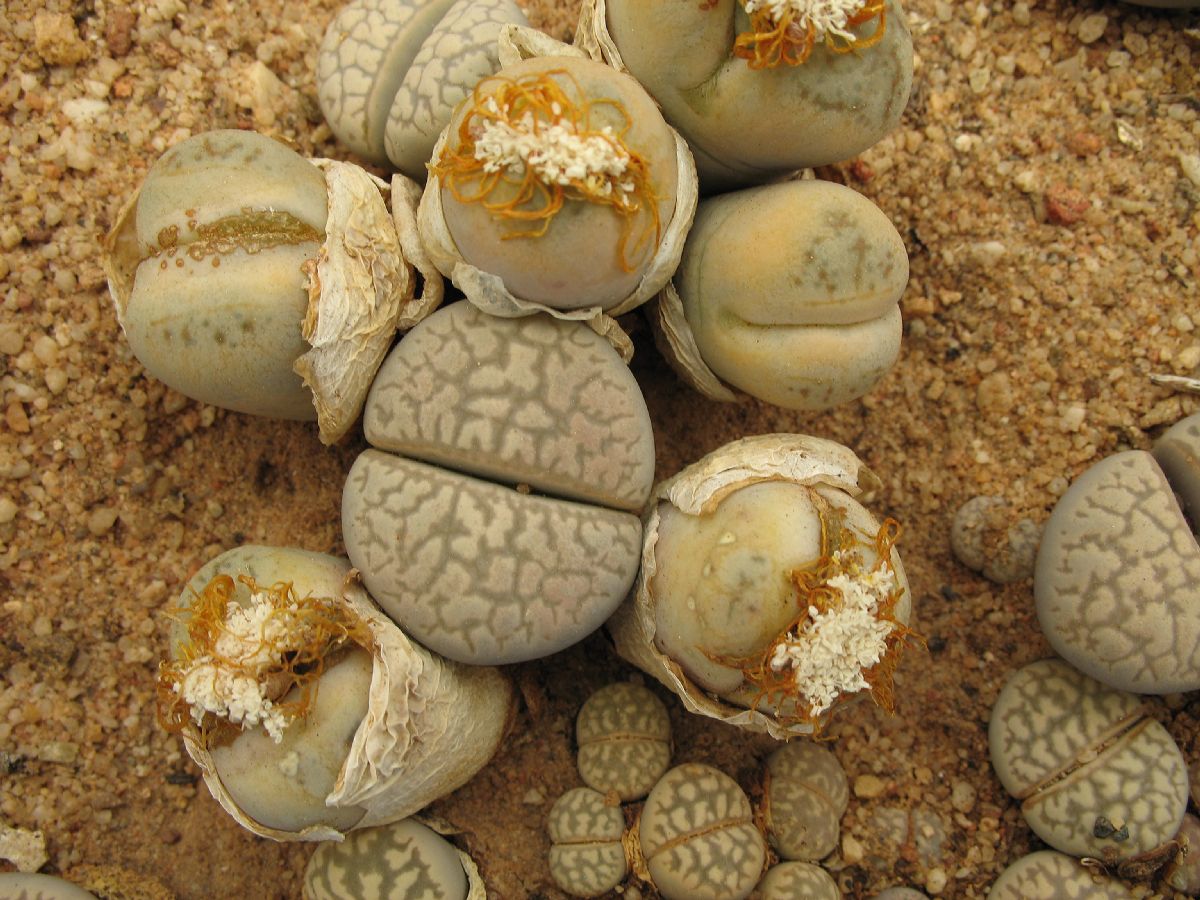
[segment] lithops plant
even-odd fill
[[[639,839],[643,860],[656,888],[665,900],[741,900],[749,895],[758,882],[766,860],[766,844],[754,824],[750,802],[741,787],[731,777],[705,764],[689,763],[670,769],[649,793],[639,819]]]
[[[763,817],[769,841],[783,859],[819,861],[835,849],[839,840],[840,820],[848,805],[849,791],[845,771],[832,751],[808,741],[796,740],[781,747],[768,757],[765,776]]]
[[[610,802],[600,793],[590,788],[582,787],[570,790],[556,801],[549,814],[548,829],[552,845],[549,857],[551,875],[562,890],[575,897],[596,897],[611,891],[623,882],[630,869],[623,843],[625,820],[619,805]]]
[[[590,53],[635,76],[660,103],[668,121],[682,133],[693,150],[705,190],[765,182],[785,172],[845,160],[875,144],[897,124],[908,100],[914,56],[903,10],[898,0],[708,0],[692,3],[669,0],[585,0],[576,41]]]
[[[482,900],[487,896],[483,880],[469,856],[424,822],[410,818],[388,825],[354,831],[341,842],[323,842],[310,858],[304,874],[303,900],[390,900],[401,897],[411,900]]]
[[[796,900],[800,898],[807,900],[840,900],[842,894],[832,876],[819,866],[803,862],[785,862],[771,867],[761,881],[755,893],[756,900]]]
[[[928,900],[927,895],[917,890],[911,888],[900,886],[886,888],[876,896],[874,900]]]
[[[1182,421],[1164,434],[1151,453],[1128,450],[1103,459],[1079,476],[1059,501],[1046,524],[1035,570],[1034,590],[1039,621],[1054,649],[1077,668],[1115,688],[1142,693],[1186,692],[1200,688],[1200,606],[1195,601],[1196,585],[1200,583],[1200,550],[1195,531],[1200,509],[1200,414]]]
[[[644,798],[669,766],[671,754],[670,719],[662,702],[647,688],[627,681],[602,687],[591,695],[582,706],[576,720],[577,760],[578,770],[586,785],[603,794],[613,792],[622,802]]]
[[[951,524],[950,541],[952,551],[959,562],[995,583],[1006,584],[1032,577],[1042,531],[1041,527],[1028,518],[1014,519],[1009,506],[1003,498],[991,496],[976,496],[964,503],[957,511]]]
[[[988,900],[1133,900],[1135,895],[1122,883],[1081,864],[1078,860],[1054,851],[1039,851],[1026,856],[1009,865],[988,892]]]
[[[1020,801],[1023,815],[1035,833],[1053,848],[1078,857],[1092,857],[1111,865],[1152,854],[1172,840],[1179,828],[1187,802],[1187,769],[1177,745],[1162,725],[1146,716],[1140,700],[1133,694],[1112,690],[1055,658],[1028,664],[1009,678],[993,706],[989,727],[989,743],[992,765],[1003,786]]]
[[[864,395],[891,369],[899,353],[902,329],[898,302],[908,282],[908,257],[902,240],[885,215],[870,201],[849,188],[824,181],[796,181],[730,193],[701,202],[676,275],[655,306],[653,320],[663,352],[688,383],[713,400],[734,400],[738,390],[784,408],[821,411]]]
[[[354,424],[375,371],[400,327],[409,327],[436,305],[436,298],[414,296],[415,280],[384,198],[383,185],[354,165],[329,161],[311,163],[278,142],[251,132],[214,130],[179,143],[155,162],[141,188],[125,206],[106,241],[105,267],[117,315],[135,355],[150,374],[189,397],[240,412],[290,419],[319,420],[322,441],[334,442]]]
[[[318,104],[338,140],[364,159],[380,165],[391,164],[410,177],[422,181],[435,141],[449,120],[456,104],[465,98],[477,81],[498,69],[498,36],[504,24],[528,24],[525,15],[512,0],[355,0],[344,7],[328,26],[317,57]]]
[[[1166,476],[1186,515],[1194,522],[1200,517],[1200,414],[1195,414],[1179,422],[1166,431],[1154,445],[1152,454]]]
[[[614,317],[648,300],[665,284],[676,267],[695,204],[695,175],[686,145],[663,120],[653,100],[636,81],[563,45],[525,30],[509,28],[512,49],[503,56],[504,68],[481,81],[458,109],[436,146],[419,212],[420,231],[434,264],[480,307],[497,315],[514,316],[542,309],[577,318],[595,317],[601,309]],[[529,58],[517,46],[528,41]]]
[[[391,822],[409,815],[468,781],[493,755],[509,723],[513,701],[511,683],[495,669],[460,666],[439,658],[412,642],[376,608],[342,559],[300,550],[249,546],[226,552],[201,568],[182,593],[173,632],[171,658],[159,668],[159,720],[168,730],[181,733],[212,794],[238,822],[255,833],[278,840],[336,840],[344,831]]]
[[[513,663],[551,654],[577,641],[599,627],[626,595],[636,575],[642,526],[637,516],[649,493],[654,471],[653,432],[637,382],[608,342],[582,324],[541,316],[522,320],[498,319],[460,302],[427,319],[405,337],[382,366],[365,406],[364,425],[369,448],[353,464],[343,493],[342,524],[347,551],[372,595],[401,626],[425,645],[451,659],[478,664]]]
[[[808,436],[779,434],[747,438],[722,447],[655,488],[648,514],[637,593],[618,610],[609,624],[618,653],[678,693],[689,710],[783,739],[819,728],[837,706],[862,693],[890,709],[892,673],[909,635],[910,598],[904,570],[895,547],[898,525],[890,519],[882,524],[855,499],[878,486],[878,480],[849,449],[833,442]]]
[[[95,895],[72,883],[50,875],[31,873],[15,872],[11,873],[0,873],[0,900],[95,900]]]

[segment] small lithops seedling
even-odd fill
[[[556,883],[567,893],[576,897],[597,897],[612,890],[623,882],[629,871],[629,865],[622,841],[625,831],[625,821],[620,806],[607,802],[603,795],[589,788],[582,787],[570,790],[556,801],[549,814],[548,829],[552,845],[549,858],[550,871]]]
[[[331,21],[320,47],[317,65],[318,101],[330,127],[341,142],[368,161],[383,165],[390,163],[411,177],[422,181],[435,141],[448,122],[456,104],[465,98],[478,80],[498,69],[497,42],[503,24],[528,24],[524,14],[512,0],[353,0]]]
[[[623,802],[643,798],[668,768],[671,754],[670,722],[665,706],[649,689],[636,684],[624,682],[605,686],[591,695],[581,708],[576,721],[579,773],[588,786],[604,794],[613,791]]]
[[[781,738],[813,732],[842,703],[861,693],[890,709],[892,673],[907,640],[910,604],[906,578],[895,545],[899,525],[890,520],[880,523],[855,499],[879,481],[845,446],[801,435],[765,435],[728,444],[657,487],[647,520],[641,571],[635,596],[618,610],[609,626],[620,654],[674,690],[691,710]]]
[[[991,762],[1003,786],[1020,801],[1027,824],[1049,845],[1066,853],[1114,864],[1153,853],[1175,837],[1187,804],[1187,770],[1175,741],[1161,724],[1147,717],[1137,696],[1108,688],[1059,660],[1042,660],[1024,667],[1009,678],[994,705],[988,730]]]
[[[736,399],[730,387],[789,409],[822,410],[864,395],[890,370],[899,353],[902,328],[898,303],[908,280],[908,259],[902,239],[883,213],[871,202],[849,188],[823,181],[789,182],[722,195],[701,202],[673,281],[656,305],[655,323],[661,347],[685,380],[714,400]]]
[[[422,237],[437,268],[486,311],[512,316],[537,308],[569,312],[602,310],[616,316],[646,301],[665,284],[676,265],[694,211],[695,178],[687,148],[663,120],[655,104],[636,81],[559,44],[564,55],[538,56],[513,62],[480,83],[458,109],[436,147],[419,213]]]
[[[17,872],[15,873],[0,873],[0,900],[95,900],[95,895],[72,883],[50,875]]]
[[[401,819],[463,784],[491,758],[507,727],[513,700],[511,683],[495,669],[463,667],[441,659],[413,643],[377,609],[352,576],[347,561],[301,550],[251,546],[229,551],[202,567],[182,593],[173,631],[171,658],[161,666],[158,683],[159,721],[170,731],[181,733],[212,794],[239,823],[258,834],[278,840],[327,840],[353,827],[367,827]]]
[[[787,862],[776,865],[769,869],[758,886],[755,896],[759,900],[796,900],[800,898],[807,900],[840,900],[842,894],[832,876],[819,866],[803,862]]]
[[[352,832],[343,842],[324,842],[316,850],[305,869],[303,892],[304,900],[391,900],[402,897],[406,900],[474,900],[485,896],[482,879],[468,856],[427,825],[414,819],[406,819],[393,824]]]
[[[1078,860],[1054,851],[1040,851],[1023,857],[1006,868],[989,891],[987,900],[1133,900],[1134,894],[1120,882],[1081,864]]]
[[[366,405],[364,428],[372,448],[358,456],[343,492],[342,521],[347,552],[374,598],[420,642],[449,658],[476,664],[504,664],[545,656],[574,643],[599,627],[626,595],[636,575],[642,526],[637,516],[654,478],[653,432],[637,382],[609,343],[582,324],[541,316],[519,320],[493,318],[462,302],[438,312],[407,335],[381,368]]]
[[[780,747],[768,758],[766,766],[764,817],[768,839],[782,858],[792,860],[820,860],[834,850],[839,838],[840,820],[848,805],[849,793],[847,777],[837,757],[828,749],[807,741],[797,740]]]
[[[1001,497],[977,496],[967,501],[956,513],[951,526],[950,542],[952,551],[959,562],[995,583],[1006,584],[1032,577],[1042,529],[1027,517],[1013,521],[1006,503]]]
[[[666,119],[684,135],[694,152],[706,191],[735,184],[763,183],[784,172],[848,159],[876,143],[897,124],[908,100],[914,57],[903,10],[897,0],[705,0],[696,3],[637,0],[586,0],[576,39],[589,52],[634,75],[662,105]]]
[[[333,442],[354,424],[373,375],[400,326],[409,327],[431,308],[430,302],[414,299],[415,280],[378,183],[356,166],[328,161],[315,165],[273,140],[251,132],[215,131],[193,137],[172,148],[155,163],[140,190],[127,204],[107,240],[105,266],[119,321],[137,358],[152,375],[189,397],[241,412],[291,419],[318,419],[323,441]]]
[[[1079,476],[1059,501],[1046,524],[1036,566],[1034,587],[1039,621],[1054,649],[1076,667],[1112,687],[1143,693],[1185,692],[1200,688],[1200,606],[1194,601],[1200,581],[1200,549],[1195,532],[1200,500],[1200,414],[1182,421],[1163,435],[1152,454],[1140,451],[1122,451],[1099,462]]]
[[[741,900],[750,894],[760,878],[766,858],[766,844],[753,822],[752,808],[746,794],[732,778],[709,766],[691,762],[670,769],[647,796],[639,821],[639,841],[645,864],[656,888],[666,900]]]
[[[906,887],[890,887],[878,894],[874,900],[928,900],[927,895],[917,890]]]

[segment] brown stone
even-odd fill
[[[118,58],[124,56],[130,51],[133,45],[132,34],[133,28],[136,21],[136,16],[130,9],[118,6],[113,9],[109,17],[105,30],[105,42],[111,57]]]
[[[10,403],[5,412],[5,422],[9,430],[21,434],[30,433],[30,424],[26,413],[22,404],[15,401]]]
[[[1047,190],[1045,197],[1047,219],[1053,224],[1066,225],[1072,225],[1078,222],[1091,207],[1091,202],[1080,191],[1057,182]]]
[[[1068,150],[1075,155],[1081,157],[1088,157],[1099,153],[1104,146],[1103,139],[1091,131],[1080,131],[1069,135],[1065,142]]]

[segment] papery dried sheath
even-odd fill
[[[325,172],[329,206],[326,237],[309,283],[309,304],[301,331],[312,348],[297,359],[294,368],[312,392],[322,440],[330,444],[345,434],[357,419],[375,373],[404,318],[410,328],[423,304],[414,297],[415,281],[381,192],[389,189],[356,165],[323,159],[314,162]],[[408,198],[403,195],[394,199],[401,202]]]

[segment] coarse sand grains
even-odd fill
[[[1200,102],[1200,16],[1098,0],[908,1],[917,61],[914,93],[899,129],[857,159],[819,172],[868,196],[884,210],[906,241],[913,273],[902,302],[905,336],[899,365],[866,398],[825,414],[794,414],[753,402],[726,406],[705,401],[678,382],[639,327],[633,365],[655,423],[660,478],[738,435],[804,431],[847,443],[884,479],[875,507],[905,525],[900,548],[914,592],[914,624],[929,646],[906,654],[896,676],[896,716],[859,703],[834,720],[831,745],[856,787],[829,870],[852,899],[901,882],[942,897],[982,898],[999,872],[1037,844],[987,765],[987,714],[1007,673],[1050,651],[1037,628],[1029,581],[996,587],[954,561],[947,539],[955,510],[973,496],[1000,496],[1013,518],[1042,522],[1071,478],[1116,449],[1146,448],[1164,428],[1200,407],[1200,398],[1151,384],[1149,374],[1195,375],[1200,362]],[[161,886],[179,897],[297,898],[310,846],[269,844],[240,829],[207,794],[177,740],[154,725],[154,677],[169,627],[163,613],[201,562],[245,541],[341,553],[338,514],[341,480],[363,444],[359,436],[325,449],[312,426],[252,419],[193,403],[146,376],[119,331],[100,270],[99,241],[152,162],[177,141],[209,128],[253,127],[288,141],[305,155],[345,157],[318,115],[313,74],[318,42],[339,1],[12,0],[0,6],[0,824],[44,833],[49,872]],[[548,872],[545,818],[555,798],[578,784],[571,727],[581,702],[600,685],[633,676],[598,634],[563,654],[514,668],[525,699],[514,730],[490,767],[432,811],[457,826],[496,898],[562,898]],[[711,763],[747,785],[775,744],[688,714],[658,688],[670,711],[678,762]],[[1200,756],[1200,699],[1195,694],[1151,703],[1190,761]],[[524,0],[531,21],[559,37],[569,36],[576,14],[569,0]]]

